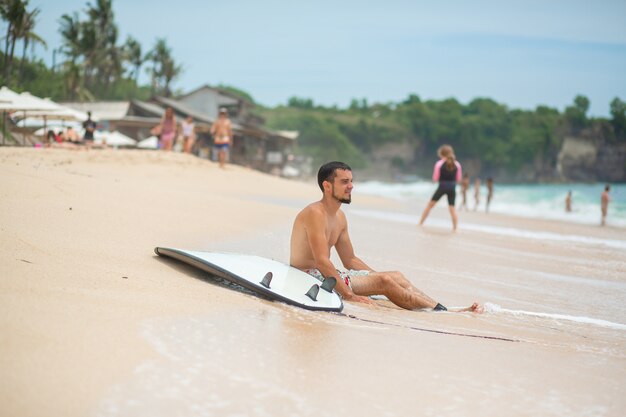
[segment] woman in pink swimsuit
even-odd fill
[[[162,118],[160,125],[160,131],[161,131],[159,143],[159,149],[168,151],[172,150],[177,131],[177,127],[176,118],[173,109],[170,107],[168,107],[165,112]]]

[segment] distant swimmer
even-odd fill
[[[565,211],[568,212],[572,212],[572,190],[568,191],[565,201]]]
[[[459,208],[459,210],[465,209],[466,211],[468,210],[467,201],[467,193],[469,189],[470,185],[470,179],[469,175],[466,173],[464,173],[461,182],[461,186],[462,202]]]
[[[601,195],[601,209],[602,215],[601,224],[603,227],[606,223],[606,219],[608,210],[608,206],[610,201],[609,190],[610,192],[610,185],[606,184],[605,187],[604,191]]]
[[[457,227],[457,215],[455,207],[456,187],[456,183],[460,181],[462,177],[462,171],[461,164],[456,160],[452,146],[444,145],[438,149],[438,155],[441,159],[435,163],[432,179],[436,182],[439,182],[439,186],[427,204],[422,214],[419,225],[422,225],[428,216],[431,210],[442,196],[446,195],[448,202],[448,207],[452,220],[454,232]]]
[[[480,178],[476,178],[474,184],[474,194],[475,202],[474,211],[476,211],[479,205],[480,201],[480,190],[481,182]]]
[[[491,200],[492,200],[493,196],[494,189],[493,184],[493,178],[489,177],[486,181],[487,189],[488,193],[487,196],[486,207],[486,211],[488,214]]]
[[[384,295],[392,302],[402,308],[410,310],[428,308],[438,311],[448,309],[418,289],[401,273],[396,271],[376,272],[355,255],[352,243],[348,231],[347,219],[341,208],[341,204],[350,204],[353,187],[352,169],[346,164],[341,162],[329,162],[320,167],[318,174],[318,184],[323,193],[322,199],[309,205],[296,216],[293,226],[290,245],[290,264],[321,280],[331,277],[337,278],[336,290],[343,300],[368,304],[376,304],[367,296],[374,295]],[[330,251],[334,247],[346,270],[338,270],[333,264],[330,258]],[[469,307],[454,311],[469,311],[479,313],[483,311],[483,307],[476,302]]]

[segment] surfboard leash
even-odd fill
[[[356,315],[341,313],[334,313],[342,316],[359,321],[370,323],[390,326],[408,329],[418,331],[449,335],[468,337],[511,342],[521,342],[521,340],[502,337],[481,335],[470,334],[454,332],[432,329],[410,326],[392,323],[383,322],[375,320],[367,319],[355,316]]]

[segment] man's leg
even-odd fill
[[[415,287],[401,272],[395,271],[390,271],[386,272],[374,272],[364,276],[355,276],[351,277],[351,286],[354,293],[358,295],[368,296],[371,295],[384,295],[392,302],[400,307],[411,310],[426,308],[435,308],[438,304],[437,302],[420,290]],[[448,311],[459,312],[468,312],[483,313],[483,308],[479,303],[474,303],[470,306],[465,308],[459,308]]]
[[[408,280],[399,272],[373,272],[366,276],[355,276],[351,278],[352,289],[355,294],[364,296],[375,295],[384,295],[392,302],[400,307],[411,310],[425,308],[434,308],[438,303],[416,288],[412,286]]]

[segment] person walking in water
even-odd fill
[[[461,184],[462,202],[459,208],[459,210],[465,209],[466,211],[468,210],[467,201],[467,193],[469,189],[470,185],[470,179],[469,174],[465,173],[462,178]]]
[[[566,196],[565,203],[565,211],[568,212],[572,212],[572,192],[573,191],[569,190]]]
[[[443,195],[447,196],[449,210],[453,225],[453,232],[457,227],[457,215],[455,207],[456,183],[460,181],[462,177],[462,171],[461,164],[456,160],[452,146],[446,145],[442,145],[438,150],[439,161],[435,164],[432,177],[434,182],[439,182],[439,186],[428,203],[422,214],[419,224],[421,226],[428,216],[431,210]]]
[[[492,200],[493,196],[494,187],[493,186],[493,179],[490,177],[486,179],[487,191],[486,212],[487,213],[488,213],[491,200]]]
[[[480,178],[476,178],[474,184],[474,194],[475,202],[474,211],[476,211],[479,205],[480,201],[480,190],[481,182]]]
[[[609,190],[610,192],[610,185],[607,184],[604,189],[604,191],[601,195],[601,210],[602,214],[601,225],[605,226],[606,222],[606,218],[608,210],[608,206],[610,201]]]
[[[231,143],[233,135],[232,132],[232,125],[230,120],[228,117],[228,113],[226,108],[221,108],[219,112],[218,118],[211,127],[210,131],[214,138],[214,150],[217,154],[217,158],[219,162],[219,167],[224,168],[229,156],[229,147]]]

